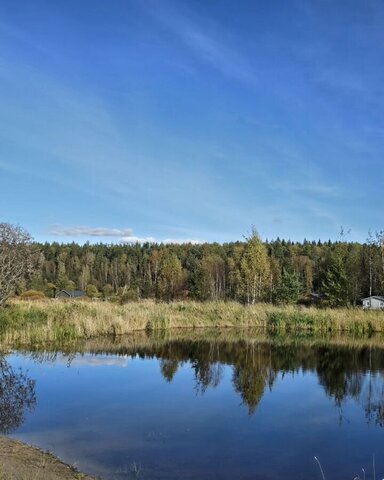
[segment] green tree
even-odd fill
[[[53,298],[55,296],[56,290],[57,289],[55,284],[51,282],[48,282],[46,286],[46,293],[49,297]]]
[[[68,277],[66,273],[66,268],[64,260],[61,258],[59,258],[57,272],[57,277],[56,284],[59,290],[62,290],[67,288],[68,282],[69,281]]]
[[[251,236],[247,241],[240,265],[240,270],[242,282],[242,287],[243,293],[248,303],[254,303],[263,299],[268,286],[270,265],[269,264],[267,250],[261,239],[254,229]]]
[[[76,283],[74,281],[70,280],[67,283],[67,284],[65,288],[67,290],[75,290],[76,288]]]
[[[280,283],[276,289],[275,292],[274,298],[277,303],[287,304],[291,304],[296,303],[302,291],[302,286],[299,279],[297,274],[293,271],[290,272],[284,269],[281,278]]]
[[[180,259],[178,258],[176,254],[172,253],[162,259],[160,277],[161,275],[160,286],[160,290],[165,298],[169,301],[174,299],[179,292],[183,284],[184,275]]]
[[[216,300],[223,298],[225,294],[225,263],[224,259],[220,256],[216,254],[210,254],[202,259],[201,265],[206,277],[208,281],[210,294],[211,299]]]
[[[336,250],[331,257],[322,286],[323,292],[328,296],[330,304],[333,306],[342,306],[348,304],[348,283],[344,258],[341,252]]]

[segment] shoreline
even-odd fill
[[[291,306],[276,306],[268,304],[244,305],[234,302],[209,302],[205,303],[191,302],[157,303],[153,301],[134,302],[122,305],[106,302],[64,301],[26,301],[14,300],[6,307],[0,310],[0,344],[4,346],[36,344],[48,342],[70,342],[79,339],[87,339],[104,336],[117,336],[140,332],[157,332],[174,330],[227,329],[263,329],[271,333],[312,333],[324,335],[334,332],[360,336],[368,336],[376,333],[380,334],[384,332],[384,311],[365,311],[360,308],[321,309],[313,307]]]
[[[74,467],[63,462],[52,453],[44,451],[37,447],[32,446],[20,441],[6,436],[0,435],[0,480],[96,480],[95,478],[80,472]]]
[[[380,333],[374,333],[370,335],[355,336],[344,332],[330,332],[326,334],[321,334],[313,332],[269,332],[264,329],[248,327],[243,329],[235,328],[203,328],[191,329],[183,328],[151,332],[143,331],[137,331],[122,335],[113,336],[109,335],[58,342],[43,342],[43,343],[11,345],[5,348],[2,353],[6,355],[13,351],[30,354],[43,359],[45,355],[60,354],[68,355],[80,353],[115,355],[119,356],[135,354],[137,351],[186,342],[192,342],[199,345],[208,344],[219,346],[224,345],[238,344],[245,348],[251,348],[256,344],[269,344],[280,347],[302,346],[312,348],[326,347],[330,346],[338,348],[377,348],[384,349],[384,335]]]

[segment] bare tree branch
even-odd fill
[[[32,238],[28,232],[19,226],[6,223],[0,223],[0,307],[4,305],[9,298],[14,292],[21,280],[32,275],[38,266],[40,259],[40,254],[36,248],[32,243]]]

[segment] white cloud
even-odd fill
[[[168,238],[163,240],[162,239],[161,243],[170,244],[188,244],[188,243],[196,245],[200,244],[205,243],[205,241],[197,239],[190,239],[188,238],[184,239],[176,238],[178,239],[172,238]]]
[[[137,238],[132,236],[133,234],[132,229],[126,228],[127,229],[112,228],[98,227],[76,226],[72,227],[52,226],[50,229],[50,233],[56,236],[62,236],[66,237],[81,236],[104,237],[116,237],[133,238]]]
[[[141,237],[132,236],[126,237],[120,239],[121,242],[126,243],[142,243],[175,244],[186,244],[190,243],[195,245],[205,243],[203,240],[186,238],[184,239],[180,238],[174,239],[176,238],[168,238],[161,240],[159,240],[153,237]]]
[[[125,243],[156,243],[156,239],[153,237],[141,237],[135,236],[131,235],[133,236],[127,236],[120,238],[120,242]]]
[[[69,358],[64,355],[60,355],[55,359],[53,363],[66,364],[72,366],[80,366],[95,367],[104,366],[127,367],[130,357],[127,355],[118,356],[86,354],[84,355],[78,354],[73,358]]]

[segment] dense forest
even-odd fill
[[[242,242],[193,244],[88,244],[81,245],[74,243],[67,244],[49,243],[34,245],[41,252],[37,273],[20,283],[17,294],[21,294],[29,289],[37,290],[48,296],[54,296],[56,291],[63,289],[84,289],[90,297],[106,298],[123,302],[138,299],[150,298],[168,301],[179,299],[208,300],[235,300],[245,303],[267,302],[280,303],[306,302],[316,292],[326,305],[337,306],[357,305],[363,296],[383,294],[384,290],[384,233],[378,233],[370,236],[365,244],[346,241],[342,236],[338,242],[304,241],[300,243],[278,239],[264,242],[255,232]]]

